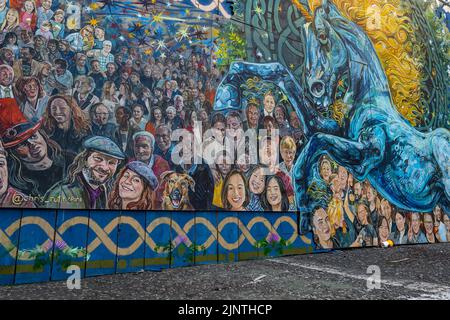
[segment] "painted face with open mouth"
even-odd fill
[[[229,179],[227,186],[227,201],[232,210],[244,210],[243,205],[246,199],[245,183],[241,175],[237,174],[233,174]]]
[[[116,170],[119,161],[115,158],[106,155],[98,152],[93,152],[88,158],[87,168],[88,178],[90,183],[96,185],[101,185],[105,183],[112,177]]]
[[[185,174],[172,173],[164,177],[166,184],[165,194],[170,203],[170,206],[174,209],[178,209],[183,207],[184,205],[189,204],[189,198],[188,194],[190,186],[194,191],[194,182],[192,178]]]
[[[176,188],[177,189],[173,189],[169,196],[172,205],[175,209],[179,208],[183,201],[183,197],[181,192],[180,189]]]
[[[137,201],[139,200],[142,194],[144,188],[144,184],[140,176],[131,170],[127,169],[124,173],[119,181],[119,195],[122,199],[130,201],[136,200]]]

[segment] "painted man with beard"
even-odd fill
[[[60,204],[60,208],[67,209],[105,209],[108,201],[107,197],[108,189],[108,184],[115,173],[120,161],[125,159],[125,155],[115,143],[107,137],[95,136],[83,142],[86,150],[77,156],[72,164],[69,168],[69,172],[67,178],[59,183],[49,190],[45,197],[49,204],[54,203]]]

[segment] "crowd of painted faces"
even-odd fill
[[[292,181],[293,164],[304,141],[302,129],[296,114],[288,104],[277,101],[276,94],[268,90],[257,99],[249,99],[242,111],[213,112],[215,91],[223,75],[211,62],[211,57],[200,49],[187,51],[156,59],[131,46],[117,46],[105,37],[105,29],[88,25],[75,32],[66,27],[64,1],[56,5],[52,0],[0,1],[0,206],[142,210],[154,209],[183,210],[284,211],[296,210]],[[434,214],[403,213],[379,198],[369,184],[354,181],[343,167],[335,168],[328,158],[320,162],[320,171],[330,199],[326,206],[316,208],[312,214],[311,224],[316,242],[322,248],[376,245],[389,238],[396,243],[434,242],[449,239],[449,217],[437,207]],[[217,152],[212,163],[191,164],[173,163],[172,156],[175,144],[171,137],[174,130],[183,128],[193,133],[195,121],[201,122],[202,132],[209,130],[213,133],[205,138],[204,144],[224,143],[229,137],[240,139],[240,130],[277,129],[278,136],[258,140],[258,165],[249,164],[248,153],[241,157],[226,151]]]
[[[106,38],[106,32],[102,28],[86,25],[77,31],[70,31],[66,23],[64,2],[60,0],[56,7],[53,0],[22,0],[10,1],[0,0],[0,163],[0,206],[118,209],[178,209],[271,210],[278,211],[295,209],[292,185],[290,176],[298,145],[302,143],[302,131],[295,112],[288,113],[286,106],[276,104],[275,94],[269,91],[259,100],[254,100],[241,111],[213,112],[215,91],[223,75],[213,64],[207,49],[194,47],[156,59],[133,46],[123,45]],[[209,129],[213,132],[206,140],[206,144],[223,143],[227,137],[226,129],[241,134],[241,130],[265,128],[279,129],[284,139],[267,139],[261,145],[261,163],[274,164],[250,166],[248,154],[237,162],[236,155],[225,151],[214,155],[212,163],[190,164],[175,164],[172,160],[172,152],[176,144],[171,138],[174,130],[182,128],[192,133],[196,121],[201,123],[203,133]],[[273,147],[281,145],[284,162],[275,166]],[[134,162],[146,163],[150,171]]]
[[[431,213],[408,212],[398,209],[385,199],[378,195],[376,190],[367,181],[361,182],[357,180],[343,167],[336,164],[325,155],[319,162],[320,177],[328,191],[326,204],[322,206],[316,206],[311,215],[311,226],[313,230],[314,240],[318,248],[342,248],[380,245],[390,239],[395,245],[402,244],[431,243],[450,241],[450,214],[444,211],[437,205]]]

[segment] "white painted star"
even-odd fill
[[[159,40],[157,43],[157,49],[160,50],[162,48],[166,48],[166,43],[165,45],[164,40]]]

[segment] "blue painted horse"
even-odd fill
[[[360,181],[367,179],[382,196],[398,207],[408,211],[429,212],[438,204],[446,210],[450,210],[450,132],[442,127],[430,133],[421,133],[399,114],[393,103],[385,72],[369,38],[357,25],[343,17],[332,2],[325,0],[314,11],[313,21],[304,25],[306,55],[302,86],[297,82],[285,67],[277,63],[264,64],[234,63],[218,90],[216,98],[217,109],[240,107],[239,84],[254,75],[265,81],[273,82],[287,95],[305,129],[305,134],[308,139],[297,160],[294,169],[294,184],[297,206],[301,213],[300,234],[310,231],[309,214],[317,203],[308,196],[307,188],[313,173],[317,171],[317,162],[325,153],[340,165],[345,167]],[[344,76],[350,80],[343,101],[349,107],[345,123],[340,127],[336,121],[322,116],[318,110],[325,110],[333,104],[337,88]]]

